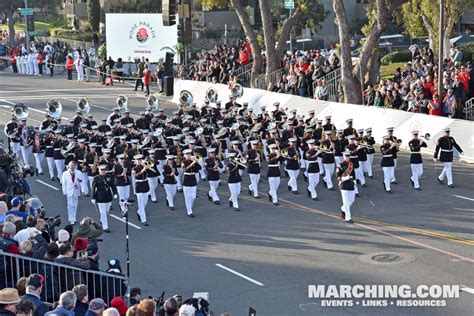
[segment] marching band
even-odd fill
[[[29,153],[33,152],[39,174],[43,173],[42,163],[45,157],[51,181],[60,181],[68,199],[69,222],[76,223],[77,196],[91,194],[92,202],[98,210],[104,231],[109,232],[107,217],[114,198],[118,198],[121,211],[125,213],[127,200],[136,195],[139,222],[148,227],[146,212],[148,201],[158,202],[156,191],[159,184],[165,188],[167,208],[174,211],[177,192],[183,192],[187,215],[193,218],[198,182],[207,180],[209,187],[207,194],[210,203],[221,204],[217,190],[223,174],[227,174],[227,183],[230,194],[229,205],[238,212],[243,173],[249,176],[248,194],[259,200],[262,169],[265,163],[269,188],[268,200],[275,205],[279,205],[278,194],[282,173],[288,176],[287,189],[297,196],[300,169],[307,184],[307,196],[315,201],[319,200],[317,189],[320,179],[328,190],[334,190],[337,184],[342,196],[341,216],[347,223],[352,223],[350,208],[359,192],[358,186],[367,187],[366,177],[373,179],[373,164],[376,144],[371,128],[355,130],[352,119],[348,119],[346,129],[337,130],[331,120],[331,116],[325,116],[325,122],[316,118],[314,111],[309,111],[308,117],[299,116],[296,110],[292,110],[288,117],[278,102],[274,104],[271,112],[263,108],[257,116],[247,103],[240,105],[233,94],[224,107],[218,100],[212,107],[208,98],[199,110],[195,103],[188,103],[192,98],[187,96],[170,118],[159,108],[156,96],[148,97],[146,110],[135,121],[129,114],[126,97],[120,96],[112,113],[98,124],[90,113],[90,105],[85,97],[78,100],[76,115],[64,126],[60,124],[62,105],[56,100],[48,101],[46,118],[40,125],[31,128],[26,125],[28,113],[25,105],[15,105],[12,119],[4,126],[12,155],[18,157],[21,151],[24,164],[29,165]],[[401,141],[393,135],[394,129],[389,127],[380,148],[384,190],[392,194],[392,185],[397,183],[395,172],[397,165],[397,155]],[[438,140],[434,156],[436,161],[439,153],[444,167],[437,180],[443,185],[445,176],[449,187],[453,187],[452,166],[454,148],[462,155],[462,150],[446,128],[445,135]],[[414,189],[419,191],[423,167],[421,148],[427,147],[426,139],[420,138],[418,131],[413,131],[413,137],[408,144],[410,150],[411,182]]]

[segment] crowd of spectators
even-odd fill
[[[470,63],[462,64],[462,52],[458,47],[452,46],[450,58],[445,59],[442,64],[443,76],[443,84],[441,94],[438,90],[438,64],[434,63],[434,53],[427,47],[421,50],[416,47],[411,47],[412,55],[412,61],[407,63],[403,69],[397,67],[393,78],[380,81],[376,87],[369,85],[364,92],[364,105],[389,108],[412,112],[456,118],[464,118],[463,112],[465,103],[474,96],[474,69]]]
[[[9,199],[4,193],[0,197],[0,316],[16,315],[43,316],[63,315],[68,316],[151,316],[158,315],[181,316],[204,316],[209,314],[209,305],[206,300],[193,298],[183,301],[180,295],[175,295],[166,300],[152,299],[143,299],[140,288],[132,288],[127,298],[127,286],[122,279],[105,278],[102,273],[97,280],[97,275],[83,277],[82,272],[101,271],[113,276],[123,276],[120,262],[116,257],[107,261],[107,267],[100,267],[99,237],[104,233],[101,225],[88,216],[82,219],[78,227],[68,224],[59,230],[60,223],[52,224],[49,219],[45,219],[45,212],[43,208],[34,209],[29,201],[24,201],[19,197]],[[48,266],[49,262],[71,267],[69,270]],[[6,253],[18,256],[18,265],[13,262],[10,257],[1,253]],[[15,279],[18,271],[23,277]]]

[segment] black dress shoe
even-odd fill
[[[454,188],[456,187],[452,184],[447,186],[450,188]]]
[[[299,193],[299,192],[295,190],[296,191],[292,191],[292,192],[294,195],[298,195]]]
[[[419,188],[415,188],[416,191],[421,191],[423,189]]]
[[[186,215],[189,217],[190,217],[194,218],[195,216],[195,215],[191,213],[191,214]]]
[[[345,222],[349,224],[353,224],[354,223],[353,220],[346,220]]]
[[[288,186],[288,191],[292,191],[292,190],[291,186]]]
[[[410,181],[413,188],[414,186],[414,182],[411,178]]]
[[[175,207],[169,207],[170,210],[174,211],[175,209]]]
[[[150,225],[146,222],[143,222],[142,225],[144,226],[148,226]]]
[[[311,193],[307,188],[307,193],[308,197],[311,197]]]
[[[365,183],[361,186],[363,187],[367,187],[367,185]]]
[[[212,199],[210,195],[208,195],[208,200],[211,201],[212,201]]]
[[[307,182],[308,180],[308,178],[305,174],[304,176],[304,181]]]
[[[328,190],[333,191],[336,189],[333,187],[330,188],[328,188]]]
[[[444,185],[444,181],[439,179],[440,178],[437,178],[438,182],[442,185]]]
[[[239,212],[241,210],[238,208],[234,208],[234,211]]]
[[[154,203],[156,204],[157,202],[157,200],[151,202]]]
[[[272,198],[269,192],[268,195],[268,199],[271,203],[272,202]]]
[[[260,196],[254,196],[255,199],[260,199]]]
[[[137,213],[137,218],[140,222],[141,221],[140,216],[137,211],[136,215]]]
[[[232,207],[233,205],[232,201],[229,201],[229,207]]]
[[[398,184],[398,181],[393,181],[390,183],[394,184]]]
[[[216,205],[220,205],[220,201],[214,201],[213,203]]]
[[[314,201],[319,201],[319,198],[317,197],[311,199]]]
[[[361,194],[357,193],[356,192],[355,197],[360,197],[360,195]]]
[[[53,181],[55,181],[55,177],[51,177],[51,181],[55,182]]]
[[[341,220],[345,220],[345,213],[341,211],[340,218]]]
[[[327,184],[325,180],[323,178],[323,181],[322,181],[325,188],[327,188]]]
[[[371,176],[368,176],[369,179],[373,179],[375,177]]]
[[[168,208],[169,206],[169,204],[167,199],[165,199],[166,205]]]
[[[184,189],[180,188],[176,190],[179,192],[183,192],[183,190]]]
[[[40,172],[37,174],[42,175],[43,175],[43,172]]]
[[[110,233],[110,229],[104,229],[103,231],[106,233]]]
[[[392,194],[392,191],[390,190],[386,190],[387,193]]]
[[[279,204],[279,202],[277,202],[273,203],[274,206],[278,206]]]
[[[253,191],[252,193],[252,190],[248,189],[248,194],[251,195],[252,195]]]

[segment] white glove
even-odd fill
[[[96,204],[96,200],[94,199],[91,200],[92,204]]]
[[[118,199],[118,195],[116,193],[113,197],[114,199]]]
[[[344,176],[346,177],[342,177],[342,181],[346,181],[350,180],[351,176]]]
[[[436,162],[437,162],[438,159],[437,158],[433,158],[433,161]]]

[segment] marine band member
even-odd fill
[[[355,200],[355,174],[353,164],[350,157],[352,154],[349,150],[343,153],[344,157],[344,161],[337,167],[336,173],[339,180],[339,186],[341,194],[343,206],[342,204],[341,208],[341,218],[347,223],[353,223],[351,215],[351,207]]]
[[[260,198],[258,188],[258,184],[260,180],[261,158],[262,160],[261,153],[258,149],[259,141],[256,139],[249,141],[251,148],[247,151],[246,156],[248,163],[248,168],[247,172],[250,178],[250,184],[248,188],[249,194],[253,196],[254,198],[258,199]]]
[[[214,204],[219,205],[220,203],[219,197],[217,193],[217,189],[219,185],[220,179],[220,175],[219,171],[222,167],[222,163],[220,161],[216,156],[216,149],[211,147],[208,151],[208,158],[205,159],[204,164],[204,168],[205,168],[210,189],[208,193],[208,197],[209,201],[213,201]]]
[[[145,210],[148,200],[149,193],[150,189],[147,177],[147,169],[144,164],[143,159],[143,155],[139,154],[134,156],[135,165],[132,170],[132,174],[135,179],[135,187],[138,205],[138,210],[137,214],[139,219],[143,226],[148,226],[146,215],[146,210]]]
[[[444,131],[444,137],[439,138],[436,146],[434,156],[434,160],[437,161],[438,155],[441,150],[439,158],[442,163],[443,161],[444,167],[437,179],[440,184],[444,184],[444,179],[446,176],[448,185],[450,188],[454,188],[452,173],[453,152],[455,148],[462,156],[463,151],[459,145],[456,142],[454,138],[450,136],[450,129],[446,128]]]
[[[108,220],[107,216],[108,216],[113,198],[117,198],[117,190],[115,185],[113,181],[106,176],[106,172],[107,166],[103,165],[98,167],[99,174],[94,177],[92,183],[92,203],[95,204],[97,203],[100,215],[100,220],[104,230],[104,232],[109,233]]]

